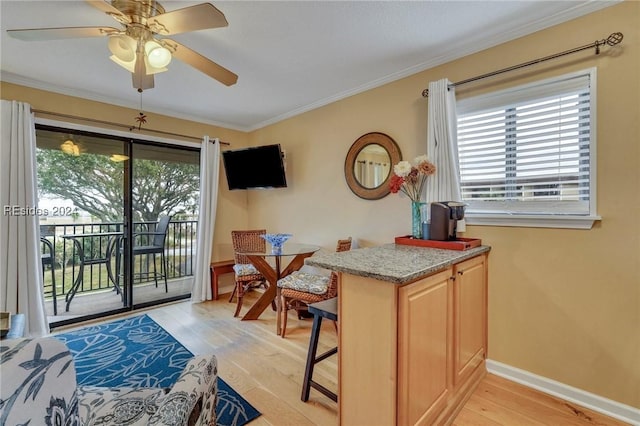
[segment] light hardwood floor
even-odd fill
[[[275,313],[269,308],[256,321],[244,321],[232,317],[235,303],[227,303],[228,295],[221,295],[220,300],[197,304],[186,302],[176,303],[144,311],[194,353],[215,353],[218,359],[219,375],[263,414],[250,425],[297,425],[337,425],[337,404],[312,389],[310,399],[306,404],[300,400],[300,394],[312,320],[298,320],[292,312],[289,317],[286,338],[282,339],[275,334]],[[456,418],[454,426],[528,425],[623,425],[624,423],[490,374],[482,382]],[[337,360],[335,356],[317,364],[313,377],[331,389],[337,389]],[[337,339],[332,323],[324,321],[318,353],[336,345]],[[245,295],[243,314],[258,295]]]

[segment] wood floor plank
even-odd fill
[[[537,426],[543,426],[555,423],[547,423],[543,420],[538,420],[527,415],[516,409],[512,408],[506,404],[500,403],[503,401],[495,401],[490,398],[477,395],[477,389],[471,398],[467,402],[464,408],[468,409],[502,425]],[[481,383],[479,387],[483,384]]]
[[[465,406],[460,412],[454,421],[452,426],[501,426],[502,424],[491,419],[478,412],[471,409]]]
[[[497,386],[489,380],[485,380],[478,387],[476,392],[484,398],[493,401],[499,401],[502,406],[508,409],[516,410],[523,415],[533,419],[544,419],[552,424],[562,424],[567,426],[594,425],[600,425],[604,424],[591,416],[585,415],[581,409],[569,409],[560,403],[555,406],[550,406],[546,401],[548,396],[536,394],[535,398],[531,398],[522,394],[523,386],[515,384],[508,387],[501,386]]]
[[[298,320],[294,312],[290,313],[286,338],[275,335],[276,314],[268,307],[258,320],[244,321],[233,317],[235,303],[227,303],[228,295],[222,294],[219,300],[202,303],[178,302],[146,310],[90,322],[98,323],[146,313],[170,333],[194,354],[214,353],[218,360],[218,375],[263,414],[251,422],[251,426],[311,425],[334,426],[338,424],[338,405],[312,388],[308,402],[301,402],[300,397],[312,320]],[[459,426],[521,426],[558,425],[565,426],[607,425],[618,426],[624,423],[488,373],[452,424]],[[332,390],[337,388],[337,356],[333,356],[317,364],[313,377]],[[322,352],[337,345],[337,335],[331,321],[324,321],[318,351]],[[252,292],[245,296],[244,313],[261,294]],[[86,322],[60,331],[86,326]]]
[[[286,402],[277,395],[272,394],[262,389],[257,388],[248,392],[246,397],[251,399],[254,403],[255,407],[263,413],[264,420],[270,424],[274,425],[293,426],[298,426],[317,425],[297,411],[292,409]]]
[[[563,423],[567,425],[605,425],[618,426],[625,425],[626,423],[612,419],[594,411],[577,405],[547,394],[542,393],[531,388],[495,375],[491,375],[482,384],[495,391],[499,389],[503,392],[511,393],[515,396],[510,398],[514,403],[527,407],[527,411],[538,413],[538,415],[545,412],[545,418],[553,419],[554,418],[562,419]],[[493,398],[506,399],[494,393]],[[555,410],[557,413],[551,413],[550,409]]]

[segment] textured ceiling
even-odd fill
[[[617,1],[575,1],[331,1],[256,1],[212,2],[227,18],[229,27],[181,34],[173,38],[239,75],[237,85],[227,87],[174,58],[167,72],[155,75],[155,88],[143,92],[144,110],[242,130],[252,130],[328,103],[617,3]],[[90,38],[27,42],[6,36],[6,29],[78,26],[120,26],[113,19],[82,1],[1,1],[1,77],[4,81],[138,109],[140,97],[132,86],[130,74],[111,61],[106,38]],[[161,4],[169,11],[201,3],[186,1],[166,1]]]

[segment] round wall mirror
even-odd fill
[[[372,200],[383,198],[390,192],[388,183],[394,166],[402,159],[399,147],[393,139],[384,133],[372,132],[364,135],[357,139],[350,148],[346,156],[344,168],[345,178],[349,187],[353,193],[362,198]]]

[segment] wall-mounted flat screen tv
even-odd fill
[[[283,155],[279,144],[268,145],[234,150],[223,151],[222,154],[229,190],[248,189],[279,188],[287,186]]]

